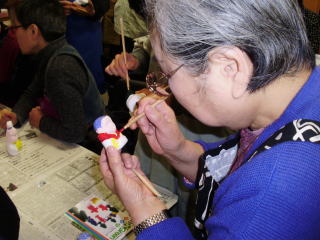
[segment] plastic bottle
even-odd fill
[[[16,129],[13,126],[12,121],[7,121],[6,126],[6,149],[9,155],[13,156],[18,154],[21,149],[22,145],[21,141],[18,137]]]

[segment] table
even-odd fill
[[[103,199],[107,199],[119,209],[124,209],[120,201],[104,184],[98,165],[98,155],[76,144],[68,144],[54,139],[42,133],[36,129],[31,128],[28,123],[22,128],[18,132],[23,144],[22,151],[16,156],[8,156],[5,150],[5,138],[3,134],[0,137],[0,181],[3,188],[6,189],[10,183],[18,187],[13,191],[8,191],[9,196],[17,206],[21,220],[20,233],[19,240],[71,240],[76,238],[82,232],[72,225],[70,220],[64,215],[65,211],[69,209],[88,196],[93,194]],[[162,195],[162,198],[166,203],[169,208],[177,201],[177,196],[163,188],[156,186]],[[134,234],[129,234],[126,239],[134,239]]]

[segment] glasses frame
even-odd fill
[[[150,91],[158,95],[162,96],[166,96],[170,94],[169,85],[168,83],[170,78],[181,68],[185,65],[183,64],[180,65],[180,66],[168,73],[164,73],[163,71],[150,72],[152,73],[147,74],[146,79],[146,86],[148,89]],[[159,75],[161,75],[161,77],[159,78],[154,77]],[[166,92],[165,94],[163,93]]]

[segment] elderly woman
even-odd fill
[[[146,116],[138,121],[138,125],[144,133],[154,151],[165,156],[168,160],[185,178],[186,184],[194,184],[198,191],[194,236],[199,239],[320,239],[320,194],[318,188],[320,180],[320,137],[320,68],[315,68],[314,57],[306,35],[302,15],[295,1],[289,0],[220,0],[146,0],[147,12],[151,19],[151,39],[156,56],[164,72],[168,74],[169,86],[176,99],[201,122],[211,126],[225,126],[240,132],[218,144],[187,141],[178,129],[173,112],[164,102],[152,108],[153,99],[145,98],[140,102],[137,114],[144,112]],[[106,185],[116,192],[131,216],[138,239],[193,239],[192,235],[180,218],[170,218],[166,213],[164,204],[150,193],[132,172],[132,167],[140,171],[137,157],[121,154],[116,149],[109,148],[102,155],[100,162]]]

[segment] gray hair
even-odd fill
[[[216,47],[227,46],[235,46],[247,53],[253,64],[253,71],[252,78],[247,88],[251,92],[265,86],[273,80],[284,74],[293,74],[300,69],[315,67],[314,56],[307,37],[301,12],[295,0],[145,0],[147,13],[151,29],[159,34],[162,50],[168,55],[175,59],[180,64],[184,64],[190,71],[200,75],[207,69],[209,51]]]

